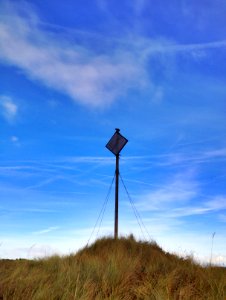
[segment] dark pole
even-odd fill
[[[117,239],[118,237],[118,200],[119,184],[119,154],[117,154],[116,157],[116,164],[115,177],[116,175],[115,184],[115,223],[114,234],[114,238]]]
[[[120,130],[119,128],[115,128],[116,131],[112,137],[107,144],[106,147],[109,150],[116,156],[116,160],[115,177],[115,215],[114,234],[114,238],[117,239],[118,239],[118,218],[119,198],[119,164],[120,152],[126,144],[128,141],[125,137],[120,134]]]

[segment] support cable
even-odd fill
[[[113,183],[115,178],[115,176],[114,176],[112,181],[111,184],[111,185],[109,189],[108,193],[106,197],[105,205],[103,207],[103,211],[102,215],[100,219],[99,226],[97,231],[96,238],[97,238],[101,227],[104,216],[108,202],[108,201],[110,197],[111,192]]]
[[[149,240],[150,242],[152,239],[145,225],[144,224],[144,223],[137,209],[136,208],[135,204],[130,195],[122,178],[121,174],[120,173],[120,178],[126,192],[129,200],[134,212],[134,214],[136,218],[141,231],[144,238],[145,240],[145,235],[143,230],[144,228],[144,231],[145,229],[147,236],[148,234]],[[143,229],[142,230],[142,225],[143,227]]]
[[[97,227],[98,223],[99,223],[99,225],[96,237],[98,235],[102,222],[105,212],[106,208],[111,192],[112,188],[115,178],[115,173],[114,175],[111,183],[107,194],[103,204],[100,212],[94,226],[90,236],[86,245],[86,247],[87,247]]]

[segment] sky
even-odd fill
[[[184,256],[192,256],[200,262],[226,265],[226,65],[226,2],[222,0],[172,0],[131,0],[114,1],[110,0],[65,1],[41,0],[0,0],[0,258],[28,258],[48,256],[57,253],[61,255],[72,253],[101,236],[114,234],[114,183],[109,197],[107,196],[115,171],[115,157],[105,146],[117,128],[129,141],[120,154],[120,173],[130,197],[120,181],[119,194],[119,235],[128,235],[132,233],[139,239],[154,240],[165,250]],[[146,229],[141,231],[129,200],[133,202]],[[107,198],[108,202],[94,233],[93,228]]]

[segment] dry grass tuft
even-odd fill
[[[183,259],[165,252],[155,243],[139,242],[131,236],[127,238],[121,238],[117,240],[110,238],[99,239],[89,247],[85,247],[76,254],[65,257],[53,256],[49,258],[34,260],[0,260],[0,299],[5,300],[83,300],[97,299],[128,300],[182,300],[199,299],[226,300],[226,268],[214,267],[202,267],[194,262],[191,258]]]

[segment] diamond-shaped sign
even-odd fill
[[[113,154],[118,155],[121,151],[128,141],[128,140],[119,133],[119,129],[116,129],[116,131],[109,141],[106,146],[106,148],[110,150]]]

